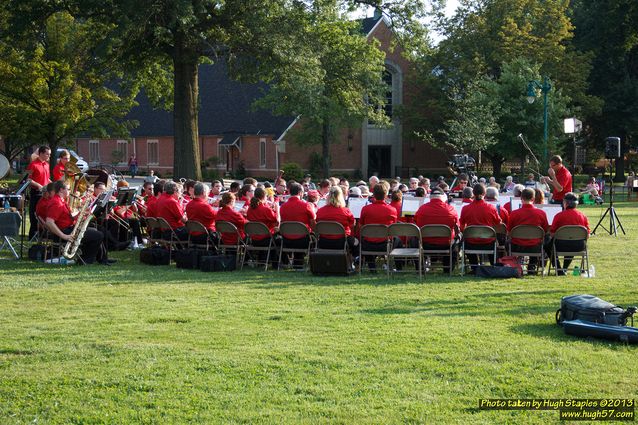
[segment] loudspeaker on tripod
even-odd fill
[[[605,140],[605,158],[612,159],[621,158],[621,139],[618,137],[607,137]]]

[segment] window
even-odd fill
[[[218,165],[222,166],[226,166],[227,162],[227,150],[223,145],[219,145],[219,144],[222,140],[222,138],[218,138],[217,154],[219,161],[218,160]]]
[[[159,144],[158,140],[148,140],[147,143],[147,151],[148,165],[158,165],[159,163]]]
[[[386,116],[392,119],[393,109],[393,76],[391,72],[386,69],[383,74],[383,80],[387,87],[386,92],[386,97],[385,104],[383,108]]]
[[[117,142],[117,146],[116,151],[118,151],[119,152],[118,157],[120,163],[127,163],[129,158],[128,153],[128,141],[126,140],[118,140]]]
[[[90,140],[89,143],[89,162],[94,163],[99,163],[100,161],[99,140]]]
[[[260,140],[260,151],[259,149],[260,167],[265,169],[266,165],[266,140],[262,137]]]

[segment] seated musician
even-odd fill
[[[249,205],[250,201],[254,195],[255,188],[256,187],[251,184],[246,184],[241,187],[241,188],[238,194],[238,196],[237,201],[244,202],[246,207]]]
[[[540,227],[547,232],[549,231],[549,226],[546,214],[544,211],[534,207],[535,190],[531,188],[525,188],[521,194],[522,205],[520,209],[514,210],[510,215],[507,224],[507,229],[508,233],[517,226],[522,225],[530,225]],[[515,238],[511,240],[512,250],[519,252],[539,252],[541,244],[545,244],[549,242],[544,239],[519,239]],[[536,269],[538,262],[538,257],[529,257],[528,274],[536,274]]]
[[[180,194],[177,183],[170,181],[165,183],[163,190],[163,194],[158,198],[156,209],[157,213],[157,217],[165,219],[175,233],[178,239],[183,241],[188,239],[188,233],[184,223],[184,212],[181,204],[179,200]],[[166,230],[162,236],[165,239],[170,239],[171,235],[170,230]]]
[[[70,154],[68,150],[64,149],[60,151],[58,162],[54,168],[53,173],[53,181],[61,180],[65,178],[65,165],[69,162],[70,158]]]
[[[516,198],[520,198],[522,192],[525,188],[524,186],[520,184],[515,184],[512,190],[512,195]],[[511,200],[504,205],[504,209],[506,209],[508,213],[512,213],[512,209]]]
[[[220,208],[217,214],[216,221],[226,221],[232,223],[237,227],[240,236],[243,240],[245,238],[244,225],[248,220],[240,213],[234,210],[235,204],[235,195],[230,192],[224,192],[220,201]],[[223,244],[228,245],[233,245],[237,243],[237,235],[229,233],[221,233],[221,239]]]
[[[390,195],[390,201],[389,205],[395,209],[397,217],[401,218],[402,206],[402,202],[403,194],[398,188],[395,190],[391,190]]]
[[[473,200],[473,189],[470,187],[465,187],[461,192],[461,199],[462,203],[466,203],[468,204],[472,202]],[[452,193],[454,193],[453,190]]]
[[[553,237],[557,230],[564,226],[574,225],[585,226],[590,233],[589,223],[587,217],[581,212],[576,209],[578,202],[576,195],[569,191],[563,198],[563,211],[559,213],[555,216],[550,229],[551,236]],[[560,251],[573,252],[582,251],[585,247],[585,241],[576,241],[567,240],[556,242],[556,248]],[[557,266],[559,275],[565,275],[565,271],[568,269],[573,257],[565,257],[562,269],[559,262]]]
[[[247,219],[251,222],[260,222],[267,226],[271,234],[270,236],[262,235],[255,235],[251,237],[252,243],[255,246],[267,247],[270,243],[271,239],[273,239],[279,225],[279,204],[276,202],[269,203],[266,198],[266,190],[260,187],[255,189],[254,195],[251,199],[247,212]],[[270,256],[273,267],[277,265],[278,258],[275,252],[275,246],[273,245]],[[263,258],[265,261],[265,254]]]
[[[36,216],[40,218],[44,221],[46,221],[47,214],[47,210],[49,206],[49,204],[53,199],[55,195],[53,182],[48,184],[42,188],[42,195],[41,199],[37,202],[36,207]]]
[[[165,182],[164,180],[159,180],[153,184],[153,192],[152,196],[147,196],[146,201],[146,217],[157,217],[157,203],[159,199],[163,193]]]
[[[375,185],[379,183],[379,179],[378,177],[373,175],[369,179],[369,187],[370,191],[373,191]]]
[[[328,196],[332,185],[330,181],[331,180],[325,179],[320,182],[319,187],[319,195],[320,199],[326,199]]]
[[[195,221],[200,223],[208,230],[208,234],[204,234],[201,232],[195,232],[190,235],[192,242],[199,244],[205,244],[208,238],[209,241],[214,243],[215,223],[217,213],[209,203],[207,195],[209,191],[208,186],[201,182],[197,182],[194,186],[193,191],[194,198],[187,204],[185,209],[187,217],[189,221]]]
[[[451,243],[453,246],[451,267],[454,268],[457,261],[458,253],[458,232],[460,225],[458,215],[454,207],[447,202],[447,197],[441,189],[435,187],[430,194],[431,201],[422,205],[415,215],[415,224],[420,228],[425,225],[446,225],[452,230],[451,239],[438,237],[424,238],[422,241],[424,249],[433,250],[441,250],[448,249]],[[447,256],[442,257],[445,273],[449,273],[450,258]]]
[[[503,223],[506,224],[508,223],[509,215],[510,215],[506,208],[505,208],[498,203],[499,199],[499,194],[497,189],[493,187],[486,188],[485,202],[497,202],[496,207],[498,213]]]
[[[303,194],[303,188],[299,183],[295,183],[290,186],[290,198],[280,208],[280,212],[281,222],[287,222],[294,221],[304,223],[310,233],[316,224],[316,212],[315,205],[311,203],[310,198],[308,202],[302,200]],[[300,249],[304,249],[308,247],[309,241],[309,236],[299,236],[289,235],[291,236],[282,238],[282,243],[285,248]],[[294,261],[303,261],[303,253],[294,253]],[[315,203],[318,199],[318,192],[313,190],[315,198]]]
[[[73,231],[76,220],[72,215],[66,201],[69,195],[69,188],[63,180],[58,180],[53,185],[54,196],[49,203],[47,213],[46,221],[49,231],[58,239],[66,241],[72,240],[71,234]],[[103,234],[94,228],[88,227],[84,233],[82,238],[80,247],[81,251],[81,259],[87,264],[92,264],[96,262],[106,264],[111,262],[106,258],[106,254],[102,247]]]
[[[241,183],[235,181],[230,184],[229,191],[230,193],[237,194],[239,191],[241,187]]]
[[[183,204],[186,204],[192,200],[194,196],[194,187],[196,183],[196,181],[188,179],[184,184],[183,195]]]
[[[141,227],[137,205],[134,203],[131,205],[118,205],[113,208],[113,213],[116,215],[128,225],[133,235],[133,237],[127,249],[143,249],[144,243],[141,231]],[[127,189],[129,186],[128,181],[122,180],[117,183],[117,189]]]
[[[355,247],[359,244],[352,235],[352,229],[355,223],[354,217],[351,211],[346,208],[343,193],[340,187],[336,186],[331,188],[328,196],[326,205],[320,208],[317,212],[317,222],[328,221],[335,221],[341,224],[345,228],[346,241],[342,237],[331,235],[322,236],[319,241],[319,248],[326,249],[341,249],[344,245],[345,241],[350,252],[353,253]]]
[[[464,191],[464,190],[468,185],[469,178],[467,174],[463,173],[460,173],[458,177],[457,185],[452,188],[451,191],[453,193],[459,193]]]
[[[482,184],[477,184],[473,187],[474,201],[462,209],[460,218],[461,232],[468,226],[473,225],[480,225],[493,227],[501,223],[501,219],[494,206],[485,202],[484,197],[486,190]],[[465,247],[469,249],[488,249],[494,246],[497,240],[493,238],[487,239],[481,239],[469,238],[465,240]],[[471,264],[478,264],[478,256],[475,254],[468,254],[468,258]],[[490,263],[493,265],[493,256],[489,256]]]
[[[422,178],[419,182],[419,187],[423,188],[425,192],[426,195],[431,192],[432,188],[431,187],[431,182],[429,178]]]
[[[319,207],[318,208],[318,204],[320,197],[320,192],[317,190],[310,190],[307,195],[307,201],[313,208],[315,212],[315,215]]]
[[[385,202],[388,193],[384,185],[376,184],[373,190],[373,194],[374,198],[371,204],[366,205],[362,208],[359,223],[361,227],[370,224],[382,224],[388,226],[397,222],[397,214],[396,209]],[[363,238],[361,241],[363,251],[378,251],[382,253],[386,252],[386,238]],[[375,256],[365,256],[364,261],[366,261],[371,272],[376,272]],[[403,247],[400,239],[395,237],[392,244],[393,248]],[[396,262],[397,268],[400,268],[400,263]]]
[[[215,207],[219,207],[219,202],[223,188],[222,182],[218,180],[214,180],[212,183],[210,193],[208,194],[209,198],[212,198],[212,201],[211,206]]]
[[[148,200],[152,197],[154,197],[153,188],[153,184],[149,182],[143,182],[142,198],[141,203],[143,206],[139,212],[142,217],[146,217],[148,213],[147,209],[148,205]]]
[[[416,190],[419,186],[419,179],[415,177],[413,177],[409,179],[408,189],[410,193],[415,194]]]

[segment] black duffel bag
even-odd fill
[[[204,256],[200,257],[200,270],[206,272],[215,272],[232,271],[236,269],[236,257],[233,255],[215,255],[211,256]]]
[[[588,294],[578,295],[566,296],[561,299],[561,307],[556,313],[556,321],[559,325],[564,321],[579,320],[588,322],[619,326],[626,326],[628,318],[632,317],[632,326],[633,324],[633,315],[636,310],[634,306],[626,310],[619,306],[614,305],[597,297]]]
[[[181,250],[176,250],[173,254],[177,268],[190,269],[199,269],[200,265],[200,260],[202,256],[207,255],[207,251],[200,249],[185,249]]]
[[[488,278],[521,278],[520,270],[518,268],[507,266],[486,266],[480,265],[475,267],[475,276],[479,277]]]
[[[46,250],[45,246],[41,244],[35,244],[30,247],[28,251],[28,258],[33,261],[44,261],[45,254]]]
[[[150,248],[145,248],[140,251],[140,262],[144,264],[151,265],[170,265],[170,253],[168,249],[161,247],[154,246]]]

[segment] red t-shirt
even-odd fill
[[[507,224],[507,231],[509,232],[518,225],[529,225],[541,227],[547,232],[549,230],[549,226],[546,214],[544,211],[535,207],[531,204],[522,204],[521,208],[514,211],[510,214]],[[514,238],[511,243],[521,246],[536,246],[544,241],[540,239],[522,239]]]
[[[50,181],[50,174],[49,163],[45,161],[42,161],[38,158],[30,163],[27,168],[28,171],[31,171],[31,180],[45,187]]]
[[[346,236],[350,236],[352,233],[352,228],[354,225],[355,220],[351,211],[345,207],[336,207],[328,204],[317,210],[317,222],[326,221],[334,221],[340,223],[344,227]],[[325,235],[325,239],[337,239],[340,237],[333,235]]]
[[[397,214],[397,218],[401,217],[402,207],[402,201],[392,201],[388,204],[392,207],[395,208]]]
[[[552,187],[552,194],[553,192],[552,200],[561,201],[563,200],[565,194],[572,191],[572,176],[568,169],[564,165],[555,173],[556,175],[555,180],[562,186],[563,190],[558,192]]]
[[[361,211],[360,224],[362,226],[369,224],[377,224],[390,225],[397,222],[397,216],[396,209],[390,205],[386,204],[384,200],[378,200],[374,199],[371,204],[364,206]],[[385,239],[381,238],[366,238],[366,241],[373,243],[385,242]]]
[[[146,201],[146,217],[157,217],[157,203],[158,199],[154,196],[149,196]]]
[[[239,232],[242,239],[245,237],[244,226],[248,220],[240,213],[235,211],[229,206],[224,206],[219,210],[217,214],[216,221],[226,221],[231,223],[235,225]],[[237,243],[237,238],[235,234],[229,233],[221,233],[221,237],[223,244],[231,245]]]
[[[162,194],[158,200],[156,208],[157,217],[165,219],[172,229],[176,229],[184,226],[183,217],[183,210],[181,205],[178,200],[171,195],[166,194]]]
[[[449,204],[444,202],[440,199],[432,199],[429,203],[423,204],[415,214],[415,219],[416,225],[420,228],[425,225],[431,225],[435,224],[448,226],[452,231],[452,238],[455,238],[455,228],[460,226],[458,215],[454,207]],[[439,245],[448,245],[451,243],[451,239],[440,237],[433,238],[423,238],[424,243]],[[463,209],[470,207],[468,206]]]
[[[463,208],[461,214],[460,220],[461,230],[470,225],[481,225],[493,227],[501,223],[501,219],[493,205],[487,203],[482,199],[478,199]],[[488,244],[494,242],[494,238],[486,239],[468,238],[467,242],[471,244]]]
[[[48,208],[46,213],[48,218],[53,219],[58,228],[62,231],[67,228],[73,226],[74,220],[71,215],[69,208],[65,201],[59,196],[55,195],[48,203]]]
[[[64,178],[65,166],[61,163],[63,162],[58,162],[54,168],[53,173],[53,180],[55,181],[60,180]]]
[[[36,206],[36,215],[44,220],[46,220],[48,208],[49,208],[49,204],[51,203],[52,199],[47,197],[42,197],[38,202]]]
[[[272,234],[275,234],[275,229],[279,223],[277,215],[275,211],[267,205],[261,203],[255,208],[249,207],[247,211],[247,217],[248,221],[260,222],[266,225]],[[256,235],[251,238],[258,241],[266,239],[268,236],[264,236]]]
[[[312,204],[302,200],[297,196],[292,196],[280,207],[280,216],[282,222],[291,221],[296,221],[304,223],[307,227],[309,231],[312,231],[310,222],[316,219],[316,213]],[[287,239],[296,239],[301,238],[300,236],[291,236]]]
[[[501,219],[504,224],[507,224],[509,220],[510,213],[509,212],[503,205],[499,205],[498,209],[497,207],[497,212],[498,212]]]
[[[561,227],[569,225],[576,225],[585,226],[589,232],[590,230],[588,220],[586,216],[575,208],[571,209],[567,209],[559,213],[555,216],[551,226],[551,233],[553,234]]]
[[[206,200],[201,198],[195,198],[187,204],[185,209],[188,220],[196,221],[200,223],[210,231],[215,231],[215,222],[217,214],[216,212]],[[193,235],[198,235],[202,232],[194,232]]]

